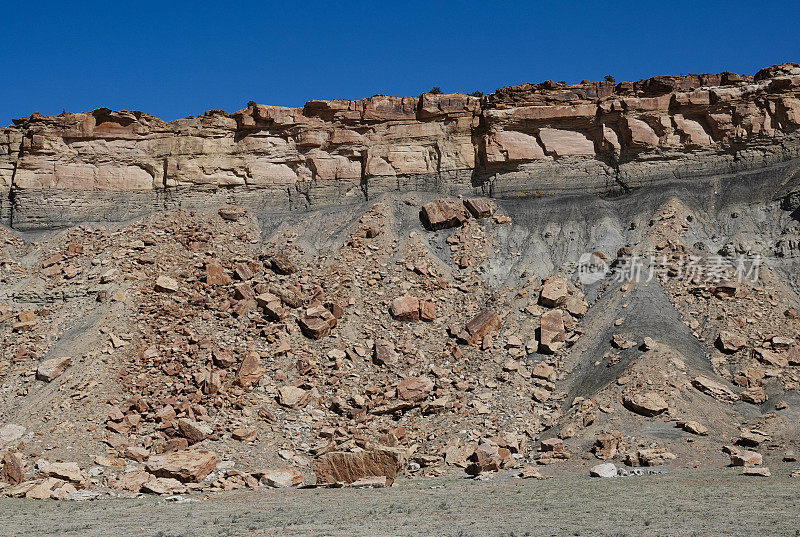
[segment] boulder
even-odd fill
[[[151,456],[148,460],[146,466],[147,471],[157,477],[173,478],[183,482],[199,482],[209,474],[216,466],[218,459],[215,453],[205,450],[181,451]]]
[[[46,465],[40,472],[47,477],[51,477],[77,484],[84,484],[88,477],[82,472],[78,464],[73,462],[67,463],[56,462]]]
[[[141,492],[160,495],[175,494],[181,494],[187,491],[186,486],[180,481],[174,478],[160,477],[142,483],[140,490]]]
[[[703,376],[697,376],[692,381],[692,385],[700,391],[717,399],[728,402],[734,402],[739,400],[739,396],[724,385],[718,382]]]
[[[761,465],[763,461],[763,457],[760,453],[749,450],[736,450],[730,454],[730,458],[731,466],[736,466],[751,467]]]
[[[549,354],[553,354],[563,347],[566,337],[566,333],[561,310],[553,310],[543,313],[540,320],[539,343],[539,352]]]
[[[478,475],[489,472],[494,472],[504,468],[509,468],[514,466],[515,462],[509,449],[499,446],[492,442],[481,442],[468,459],[471,463],[465,468],[465,472],[470,475]]]
[[[405,450],[396,448],[377,448],[370,450],[353,453],[349,452],[333,452],[327,453],[314,461],[313,469],[316,476],[316,480],[318,485],[341,483],[349,484],[366,477],[385,476],[387,480],[387,485],[390,486],[405,466],[407,458]]]
[[[466,212],[461,205],[451,198],[446,198],[433,201],[423,206],[420,215],[423,222],[426,226],[432,230],[438,230],[460,226],[466,221],[468,217]]]
[[[434,386],[433,381],[426,377],[406,377],[399,382],[397,389],[398,397],[402,400],[417,403],[424,401],[432,391]]]
[[[590,477],[612,478],[617,476],[617,469],[614,463],[607,463],[599,464],[592,467],[590,471]]]
[[[732,354],[746,346],[747,342],[745,338],[737,334],[726,331],[720,332],[716,341],[717,347],[722,351],[729,354]]]
[[[564,305],[566,303],[568,295],[567,281],[563,278],[550,278],[545,280],[540,294],[539,303],[544,306],[551,307],[556,307]]]
[[[647,392],[645,393],[636,393],[631,396],[622,398],[624,405],[630,410],[639,414],[650,417],[655,416],[664,412],[668,409],[668,404],[657,392]]]
[[[158,277],[155,283],[154,287],[155,291],[159,292],[168,293],[173,293],[179,291],[179,283],[174,279],[163,275]]]
[[[229,284],[231,280],[229,276],[226,273],[222,265],[216,262],[211,262],[206,265],[206,284],[211,285],[220,286]]]
[[[474,218],[478,219],[491,217],[492,213],[492,209],[490,204],[485,199],[479,198],[468,198],[463,200],[464,205]]]
[[[177,427],[182,436],[186,438],[189,444],[194,444],[199,442],[213,434],[213,428],[208,425],[186,418],[180,418],[177,423]]]
[[[25,479],[24,467],[22,461],[21,454],[15,453],[7,450],[3,455],[2,462],[2,468],[0,468],[0,482],[15,485],[22,483]]]
[[[261,482],[266,485],[273,488],[287,488],[301,485],[303,482],[303,475],[298,471],[294,469],[277,469],[275,470],[269,470],[264,473],[261,478]]]
[[[377,365],[392,365],[397,359],[394,346],[389,340],[376,340],[374,344],[373,353],[373,362]]]
[[[771,473],[768,467],[746,467],[742,470],[741,475],[749,476],[764,477],[771,477]]]
[[[501,325],[501,320],[498,314],[490,308],[486,308],[482,310],[465,325],[465,330],[468,335],[467,343],[472,345],[482,341],[484,336],[493,331],[498,329]]]
[[[419,300],[415,297],[405,295],[394,299],[390,308],[390,312],[393,318],[400,321],[417,321],[420,317],[420,305]]]
[[[42,361],[38,366],[36,373],[36,378],[46,382],[50,382],[62,374],[71,363],[71,357],[63,357],[53,358]]]
[[[259,354],[255,352],[249,352],[239,366],[235,376],[235,384],[236,384],[244,388],[250,387],[258,383],[264,372],[264,368],[261,366]]]
[[[614,458],[618,453],[622,446],[623,440],[622,434],[619,431],[613,430],[611,431],[604,431],[597,436],[592,450],[594,454],[598,459],[607,460]]]
[[[700,423],[693,420],[687,421],[679,421],[676,425],[689,433],[701,436],[706,436],[708,433],[708,428]]]
[[[293,407],[299,404],[304,398],[308,392],[301,388],[289,385],[283,386],[278,389],[278,401],[282,406]]]

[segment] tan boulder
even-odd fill
[[[716,343],[717,347],[722,351],[726,353],[734,353],[747,345],[747,341],[743,336],[726,331],[722,331],[718,336]]]
[[[303,475],[298,471],[294,469],[277,469],[275,470],[269,470],[264,473],[261,478],[261,482],[266,485],[275,488],[287,488],[297,486],[303,484]]]
[[[36,372],[36,378],[46,382],[50,382],[62,374],[71,363],[71,357],[60,357],[48,359],[41,362],[38,366]]]
[[[543,284],[539,300],[539,304],[549,307],[557,307],[565,304],[567,300],[568,294],[567,281],[563,278],[548,278]]]
[[[748,450],[737,450],[730,454],[731,466],[738,466],[751,467],[760,465],[763,461],[763,457],[760,453]]]
[[[692,381],[692,385],[700,391],[706,394],[723,401],[734,402],[739,400],[739,396],[724,385],[718,382],[703,376],[697,376]]]
[[[179,431],[187,440],[191,444],[197,443],[205,439],[213,433],[213,428],[206,424],[185,418],[180,418],[177,423],[177,427]]]
[[[400,321],[415,321],[419,320],[420,314],[420,305],[419,300],[415,297],[405,295],[394,299],[390,308],[390,312],[393,318]]]
[[[645,393],[637,393],[623,398],[623,404],[630,410],[639,414],[650,417],[660,414],[668,410],[668,404],[657,392],[647,392]]]
[[[345,452],[330,452],[315,460],[313,466],[318,484],[352,483],[365,477],[383,476],[387,477],[387,485],[391,485],[405,466],[407,458],[405,450],[396,448],[379,448],[355,453]]]
[[[214,452],[204,450],[196,451],[181,451],[151,456],[147,462],[146,468],[148,472],[158,477],[174,478],[182,482],[199,482],[209,474],[216,466],[218,458]]]
[[[56,462],[46,465],[41,471],[41,473],[46,476],[55,478],[77,484],[84,484],[88,477],[82,472],[79,465],[73,462],[67,463]]]
[[[475,344],[482,341],[483,337],[493,331],[498,329],[501,325],[501,320],[495,311],[490,308],[486,308],[482,310],[465,325],[465,330],[468,335],[467,343],[471,344]]]
[[[561,310],[552,310],[543,313],[540,320],[539,343],[539,351],[548,354],[552,354],[558,351],[563,345],[566,338],[566,333]]]
[[[278,389],[278,401],[282,406],[293,407],[301,403],[307,394],[308,392],[301,388],[289,385],[283,386]]]
[[[180,287],[178,282],[174,279],[163,275],[158,277],[155,283],[154,288],[157,292],[169,293],[173,293],[178,291]]]
[[[259,382],[264,372],[264,368],[261,366],[259,354],[255,352],[249,352],[240,364],[235,376],[235,383],[240,386],[245,388],[253,386]]]
[[[433,381],[426,377],[406,377],[399,382],[397,389],[398,396],[401,400],[413,402],[417,403],[425,400],[433,389],[434,385]]]

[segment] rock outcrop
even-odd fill
[[[218,110],[168,123],[140,112],[100,109],[84,113],[63,113],[58,116],[31,115],[0,131],[0,219],[18,228],[43,228],[96,220],[123,220],[156,210],[231,202],[268,211],[282,211],[372,198],[389,190],[434,190],[456,194],[476,193],[501,197],[564,192],[602,193],[633,188],[656,180],[752,170],[786,161],[798,155],[796,130],[800,123],[800,65],[785,64],[764,69],[752,77],[728,73],[661,77],[615,84],[607,81],[570,85],[548,82],[504,88],[482,99],[461,94],[423,94],[418,97],[376,96],[360,100],[310,101],[300,108],[257,105],[229,114]]]

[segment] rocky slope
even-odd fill
[[[657,77],[637,82],[586,82],[572,86],[549,82],[504,88],[482,99],[459,94],[404,97],[375,96],[357,101],[311,101],[301,108],[255,105],[231,114],[217,111],[168,123],[142,113],[100,109],[86,113],[65,113],[55,117],[34,115],[0,131],[0,197],[2,220],[18,229],[44,228],[90,221],[120,221],[158,210],[229,202],[274,212],[373,199],[384,192],[414,190],[507,197],[572,192],[612,193],[673,177],[696,177],[758,169],[797,157],[796,129],[800,123],[800,68],[794,63],[762,69],[753,77],[730,74]]]
[[[481,100],[459,95],[307,104],[302,110],[253,106],[229,116],[220,112],[167,124],[137,113],[96,112],[24,120],[6,131],[7,225],[0,228],[0,489],[10,496],[79,498],[83,489],[160,493],[333,482],[390,483],[401,472],[433,477],[447,471],[477,475],[512,469],[534,477],[558,471],[582,471],[606,460],[632,470],[655,466],[715,468],[732,463],[788,473],[795,467],[800,411],[800,162],[795,156],[800,67],[784,65],[760,71],[753,79],[729,74],[658,78],[631,84],[527,85],[501,90]]]

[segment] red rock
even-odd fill
[[[213,354],[213,363],[217,366],[223,368],[227,368],[236,363],[236,360],[232,353],[226,350],[222,349],[216,349]]]
[[[463,204],[475,219],[486,218],[492,216],[492,209],[488,202],[481,198],[468,198],[463,200]]]
[[[264,372],[264,368],[260,365],[260,358],[258,354],[250,351],[241,363],[236,373],[235,379],[235,383],[240,386],[245,388],[250,387],[259,382]]]
[[[733,353],[746,346],[747,342],[745,338],[739,335],[725,331],[721,331],[715,343],[719,349],[726,353]]]
[[[200,482],[215,468],[218,459],[215,453],[205,450],[197,451],[179,451],[150,457],[146,466],[147,471],[156,476],[176,479],[182,482]]]
[[[293,274],[296,270],[295,266],[291,262],[285,254],[278,254],[270,258],[269,262],[271,270],[278,274],[283,275],[288,275]]]
[[[484,336],[493,331],[499,329],[502,323],[499,315],[490,308],[485,308],[465,325],[465,330],[469,336],[467,340],[468,344],[474,344],[480,342]]]
[[[462,206],[450,198],[446,198],[433,201],[423,206],[421,213],[421,217],[424,223],[432,230],[437,230],[461,226],[467,219],[467,215]]]
[[[163,275],[158,277],[155,283],[154,288],[157,292],[172,293],[179,291],[179,283],[172,278]]]
[[[343,452],[330,452],[315,460],[313,466],[317,484],[352,483],[362,478],[378,476],[385,476],[387,480],[387,485],[391,485],[405,466],[407,457],[404,450],[395,448],[379,448],[355,453]]]
[[[246,281],[252,279],[254,275],[252,270],[250,268],[246,263],[237,263],[234,269],[234,273],[238,279],[242,281]]]
[[[59,357],[57,358],[52,358],[41,362],[37,368],[36,374],[36,378],[46,382],[50,382],[62,374],[71,363],[71,357]]]
[[[396,360],[396,356],[394,346],[392,343],[386,340],[376,340],[374,344],[373,355],[373,362],[377,365],[392,365]]]
[[[394,299],[390,308],[390,312],[393,318],[400,321],[415,321],[419,320],[420,312],[420,304],[417,298],[410,296],[402,296]]]
[[[226,285],[230,283],[230,277],[226,273],[223,267],[219,263],[213,262],[206,265],[206,283],[210,285]]]
[[[24,467],[21,460],[21,456],[15,453],[7,451],[3,454],[2,463],[2,467],[0,470],[0,482],[16,485],[22,483],[25,479]]]
[[[420,320],[427,322],[431,322],[435,320],[436,316],[435,304],[431,298],[424,298],[419,300],[420,308],[419,307],[420,315]]]
[[[402,400],[418,403],[425,400],[429,395],[433,389],[434,385],[433,381],[426,377],[406,377],[398,383],[397,391],[398,397]]]
[[[563,320],[563,316],[560,310],[552,310],[544,313],[540,319],[539,344],[539,348],[540,352],[553,354],[558,351],[562,346],[566,338],[566,334]]]

